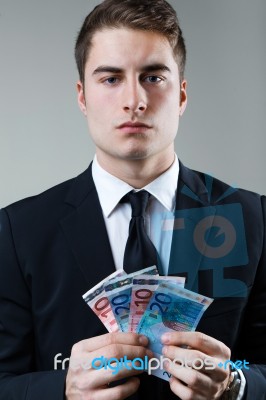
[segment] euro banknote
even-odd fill
[[[190,291],[168,282],[164,282],[158,285],[158,289],[154,292],[137,328],[137,333],[145,335],[149,338],[149,347],[153,352],[155,358],[159,359],[162,354],[162,348],[161,337],[165,332],[182,331],[194,331],[199,321],[207,307],[212,303],[213,299],[201,295]],[[169,375],[163,369],[158,369],[154,371],[154,375],[166,380],[169,380]]]
[[[99,318],[106,328],[108,332],[115,332],[119,331],[119,329],[110,304],[104,288],[106,283],[110,282],[113,279],[126,275],[123,270],[118,270],[113,273],[107,277],[85,293],[82,297],[88,305]]]
[[[128,332],[136,332],[138,325],[145,310],[153,294],[157,290],[159,283],[167,281],[177,285],[183,288],[185,283],[185,278],[176,276],[173,277],[165,276],[152,277],[148,275],[138,275],[137,277],[133,278],[133,282],[130,307],[128,322]]]
[[[112,309],[113,313],[115,317],[120,331],[123,332],[128,332],[128,322],[130,306],[133,281],[133,278],[139,275],[139,274],[158,275],[158,271],[156,266],[152,266],[133,273],[115,279],[111,282],[108,282],[105,286],[105,291]]]

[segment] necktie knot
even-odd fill
[[[135,192],[131,191],[124,197],[123,201],[129,202],[131,204],[132,212],[132,217],[138,217],[142,216],[143,217],[147,206],[150,195],[146,190],[140,190],[142,191]]]

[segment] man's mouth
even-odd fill
[[[117,128],[126,133],[142,133],[146,131],[151,128],[151,126],[144,123],[128,121],[118,126],[119,127]]]

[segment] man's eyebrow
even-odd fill
[[[141,69],[142,72],[151,72],[162,71],[171,72],[170,68],[164,64],[158,63],[153,64],[147,65],[142,68]]]
[[[123,71],[123,69],[115,67],[109,66],[105,65],[107,66],[100,66],[96,68],[93,72],[93,76],[94,75],[101,73],[122,73]]]
[[[124,72],[124,69],[116,67],[105,65],[103,65],[98,67],[93,71],[93,75],[96,75],[102,73],[111,73],[120,74]],[[154,63],[156,64],[152,64],[144,66],[139,70],[142,72],[149,72],[162,71],[171,72],[170,68],[165,65],[166,64]]]

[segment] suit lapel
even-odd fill
[[[193,233],[192,231],[198,222],[199,216],[204,217],[205,212],[209,202],[208,191],[200,176],[193,171],[186,167],[180,161],[180,167],[176,201],[175,220],[173,233],[168,275],[179,275],[186,276],[186,289],[195,290],[198,288],[198,271],[201,265],[203,254],[199,252],[195,252],[193,246]]]
[[[69,245],[80,268],[90,287],[93,286],[110,274],[115,271],[115,267],[111,250],[103,216],[96,189],[92,178],[91,165],[86,171],[75,179],[66,198],[65,202],[73,207],[73,211],[66,217],[61,220],[61,225]]]

